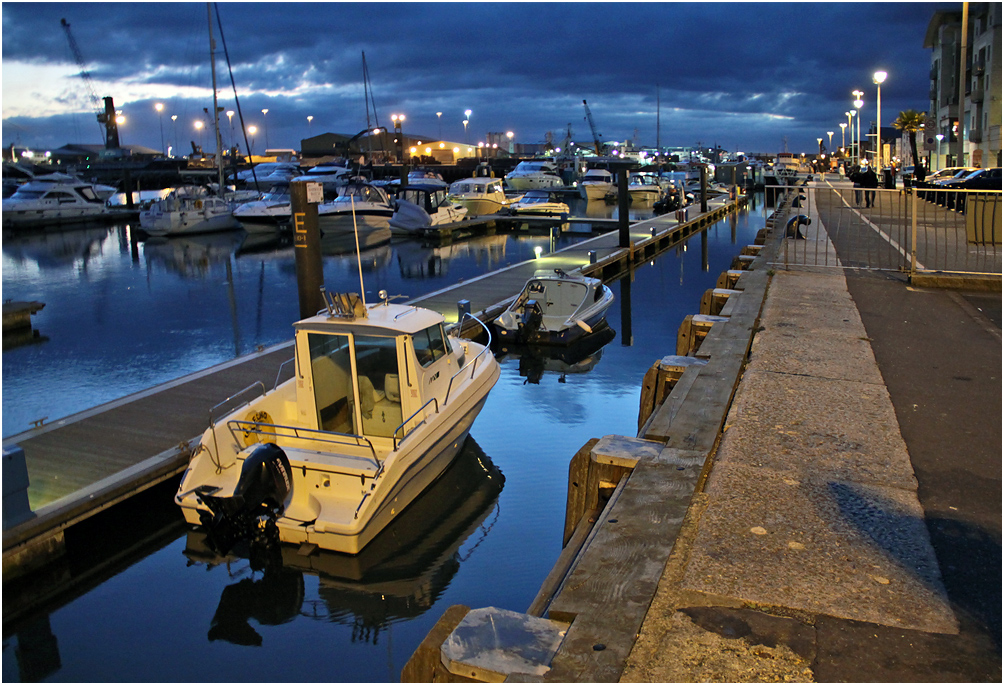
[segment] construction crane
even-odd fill
[[[597,155],[602,155],[602,144],[600,140],[600,136],[597,132],[594,121],[586,100],[584,98],[583,103],[585,110],[586,118],[589,124],[593,136],[595,149]]]
[[[66,34],[71,51],[75,60],[80,68],[80,74],[86,85],[92,104],[97,111],[97,120],[102,128],[105,138],[105,149],[119,149],[120,144],[113,98],[109,96],[103,97],[103,107],[95,91],[92,78],[87,68],[78,45],[72,34],[69,23],[64,17],[60,23]]]

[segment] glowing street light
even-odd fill
[[[506,135],[508,139],[508,151],[510,155],[514,152],[513,140],[514,134],[512,131],[506,131]]]
[[[881,145],[881,85],[886,79],[888,75],[886,71],[878,70],[873,75],[873,81],[876,85],[877,89],[877,106],[876,133],[876,168],[880,170],[884,167]]]
[[[852,111],[852,116],[857,116],[857,143],[856,147],[858,163],[860,164],[862,160],[860,146],[861,148],[861,121],[860,110],[865,102],[861,99],[865,92],[859,90],[855,90],[851,92],[856,98],[852,103],[856,109]]]
[[[267,114],[269,110],[266,108],[261,110],[263,117],[263,125],[265,137],[266,149],[268,149],[269,145],[268,141],[267,122]]]
[[[941,143],[945,137],[944,135],[939,133],[935,136],[937,140],[938,144],[937,149],[937,164],[940,168]]]
[[[247,127],[247,132],[251,137],[249,145],[249,157],[251,162],[253,163],[253,151],[255,140],[255,136],[257,132],[257,127],[253,125]]]
[[[828,150],[832,148],[832,137],[835,133],[832,131],[827,131],[828,139]]]
[[[204,143],[204,139],[202,133],[203,128],[204,126],[204,122],[200,120],[195,120],[194,125],[195,129],[199,132],[200,142],[200,153]]]
[[[162,114],[165,106],[161,103],[156,103],[154,106],[156,111],[158,112],[158,116],[160,128],[161,141],[161,145],[162,151],[166,151],[165,144],[163,128],[163,118]]]
[[[177,147],[177,123],[178,115],[175,114],[171,116],[173,127],[173,137],[172,135],[174,146]]]
[[[436,112],[437,118],[439,125],[440,140],[444,139],[443,138],[442,129],[442,125],[441,120],[442,112],[440,111],[441,112]]]
[[[467,109],[464,111],[465,117],[464,122],[465,136],[465,143],[470,143],[469,138],[467,138],[467,126],[471,117],[472,111],[473,110]]]
[[[235,138],[233,126],[232,117],[235,113],[233,110],[227,110],[226,113],[230,125],[231,133],[231,145],[235,144]]]

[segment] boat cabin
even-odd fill
[[[359,436],[369,439],[377,449],[393,447],[424,419],[425,415],[434,413],[445,403],[448,385],[458,366],[451,355],[452,347],[446,336],[442,317],[432,311],[402,305],[382,304],[365,308],[356,300],[342,309],[349,314],[326,313],[295,323],[295,342],[297,366],[296,401],[299,424],[322,431]]]

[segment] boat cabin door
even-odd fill
[[[403,420],[401,377],[399,363],[404,340],[391,336],[375,336],[305,332],[310,372],[306,380],[309,387],[297,388],[301,417],[308,413],[304,405],[312,405],[317,429],[344,434],[390,439]]]

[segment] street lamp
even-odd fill
[[[506,135],[508,139],[508,151],[511,156],[514,152],[513,140],[514,134],[512,131],[507,131]]]
[[[161,103],[155,103],[155,109],[158,113],[159,125],[160,125],[161,145],[162,151],[166,152],[164,136],[163,127],[163,120],[162,113],[164,109],[164,105]]]
[[[469,144],[469,139],[466,137],[467,133],[467,125],[471,117],[472,111],[473,110],[467,109],[464,111],[465,117],[464,123],[465,131],[465,142]]]
[[[255,139],[255,135],[257,132],[257,126],[252,125],[247,128],[247,131],[251,138],[249,145],[249,162],[253,164],[253,151]]]
[[[310,134],[311,128],[311,124],[314,117],[312,115],[308,115],[307,117],[308,125],[308,137]]]
[[[442,125],[441,120],[442,112],[440,111],[441,112],[436,112],[437,118],[439,125],[440,140],[444,139],[443,138],[442,129]]]
[[[859,166],[861,162],[861,121],[860,110],[865,102],[861,99],[865,92],[859,90],[855,90],[851,92],[857,97],[853,102],[855,109],[854,111],[857,117],[857,155]]]
[[[940,157],[941,153],[941,143],[945,136],[939,133],[935,136],[937,140],[938,144],[937,149],[937,166],[940,167],[941,163]]]
[[[467,136],[467,127],[469,122],[468,119],[464,119],[462,123],[463,123],[465,134],[465,143],[466,143],[470,142]]]
[[[827,131],[828,139],[828,151],[831,151],[832,145],[832,137],[835,133],[832,131]]]
[[[173,136],[174,147],[177,147],[177,126],[176,122],[179,115],[172,115],[171,117],[173,125]]]
[[[846,127],[849,125],[850,117],[849,113],[845,113],[848,117],[848,123],[842,122],[839,125],[841,129],[841,150],[844,150],[846,146],[845,139],[845,135]]]
[[[848,112],[851,123],[851,155],[852,165],[857,165],[857,161],[856,159],[858,155],[856,137],[856,128],[854,124],[857,111],[852,109]]]
[[[196,120],[194,123],[195,128],[199,132],[200,142],[199,146],[200,148],[200,155],[201,153],[201,149],[204,144],[204,139],[202,135],[202,130],[204,126],[204,122],[200,120]]]
[[[267,114],[269,110],[266,108],[261,110],[263,117],[263,126],[265,135],[266,149],[269,147],[267,127]]]
[[[228,110],[226,113],[229,123],[231,131],[231,145],[233,146],[235,142],[235,138],[232,120],[232,116],[236,113],[232,110]]]
[[[881,84],[887,79],[887,72],[880,70],[873,73],[873,81],[877,87],[877,109],[876,132],[876,168],[881,170],[884,166],[882,157],[881,138]]]

